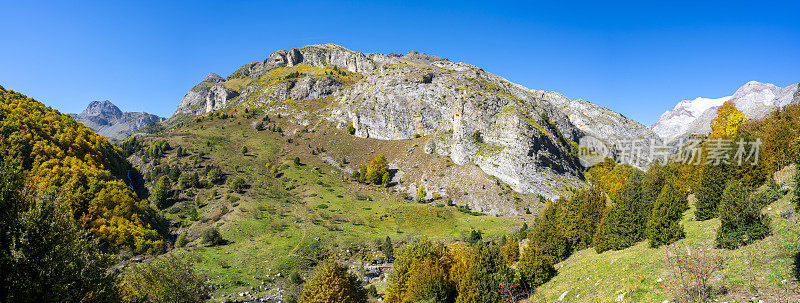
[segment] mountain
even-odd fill
[[[760,119],[773,110],[789,104],[798,102],[798,90],[800,83],[794,84],[781,88],[772,84],[750,81],[741,87],[731,96],[713,99],[703,98],[697,98],[693,100],[684,100],[680,102],[672,109],[662,114],[660,119],[649,128],[666,141],[673,141],[677,139],[684,138],[693,133],[705,133],[710,132],[710,123],[716,116],[716,111],[726,100],[732,100],[738,109],[744,113],[747,119]]]
[[[633,137],[658,139],[647,128],[616,113],[581,100],[571,101],[559,93],[528,89],[470,64],[453,62],[445,58],[412,51],[404,55],[355,52],[334,44],[323,44],[273,52],[264,60],[243,65],[226,78],[211,73],[185,95],[170,121],[181,121],[225,108],[246,107],[266,107],[270,111],[293,116],[303,123],[312,123],[318,117],[335,122],[342,128],[352,126],[357,137],[385,140],[403,140],[421,136],[427,139],[423,147],[426,152],[449,156],[458,165],[473,163],[489,174],[508,184],[517,192],[540,194],[549,198],[559,197],[565,187],[580,187],[584,185],[581,166],[576,159],[577,142],[588,133],[610,139]],[[307,100],[317,100],[313,112],[306,107]],[[590,111],[580,111],[579,107],[591,107]],[[616,149],[608,139],[609,149]]]
[[[92,101],[82,113],[78,114],[70,114],[73,118],[103,136],[112,142],[120,141],[134,134],[144,127],[150,124],[164,121],[166,119],[155,115],[143,112],[123,112],[116,106],[106,99],[105,101]]]

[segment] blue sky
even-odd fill
[[[92,100],[110,100],[126,111],[146,111],[170,117],[183,94],[212,71],[225,77],[241,65],[266,58],[270,52],[309,44],[336,43],[356,51],[389,53],[416,50],[473,64],[530,88],[560,92],[570,98],[582,98],[614,110],[647,125],[656,121],[660,114],[685,98],[727,96],[750,79],[785,86],[800,81],[800,4],[796,2],[705,2],[697,1],[645,4],[638,2],[556,1],[521,3],[497,1],[470,2],[408,1],[371,2],[237,1],[70,2],[6,1],[0,7],[0,85],[26,94],[64,112],[79,112]]]

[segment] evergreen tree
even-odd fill
[[[667,245],[685,237],[684,229],[680,222],[683,216],[683,212],[688,209],[688,203],[684,194],[675,189],[673,183],[666,183],[663,187],[656,200],[650,216],[648,220],[646,233],[651,247],[658,247],[662,245]]]
[[[608,250],[620,250],[631,246],[645,237],[646,223],[651,207],[647,202],[642,187],[643,179],[641,171],[635,171],[629,178],[624,187],[618,199],[605,215],[598,228],[594,237],[594,242],[595,248],[598,253]]]
[[[551,261],[550,256],[546,255],[542,249],[536,244],[538,243],[529,242],[529,246],[525,248],[518,264],[518,268],[521,278],[522,284],[529,288],[534,288],[550,280],[555,275],[556,271]]]
[[[800,144],[795,150],[794,159],[795,168],[794,181],[794,190],[793,188],[795,206],[797,210],[800,210]]]
[[[499,246],[495,245],[480,244],[476,246],[471,257],[469,270],[465,276],[459,280],[453,282],[457,283],[457,290],[458,294],[455,301],[457,303],[466,303],[477,302],[496,303],[505,302],[504,298],[498,290],[501,283],[513,279],[513,271],[509,268],[508,264],[502,254]]]
[[[384,254],[387,260],[388,261],[392,261],[394,258],[394,250],[393,245],[389,236],[387,236],[384,242],[383,242],[381,246],[381,250]]]
[[[703,175],[698,188],[696,196],[697,200],[695,206],[695,215],[696,219],[702,221],[717,217],[719,204],[722,193],[725,188],[725,183],[728,178],[728,168],[724,165],[707,165],[703,171]]]
[[[727,184],[723,193],[719,207],[719,213],[721,224],[717,231],[716,243],[718,247],[729,249],[733,249],[767,237],[771,233],[769,217],[761,213],[761,208],[753,199],[749,198],[748,190],[737,180],[731,180]]]
[[[162,176],[157,182],[154,188],[153,193],[150,198],[151,202],[158,208],[164,208],[167,204],[170,197],[171,187],[171,182],[167,176]]]

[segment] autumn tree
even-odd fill
[[[745,121],[744,114],[736,108],[735,103],[731,100],[729,100],[724,102],[722,106],[717,109],[717,115],[711,122],[711,130],[710,138],[734,138],[740,127]]]
[[[350,303],[363,303],[367,302],[367,294],[356,276],[349,273],[346,267],[334,262],[329,261],[317,266],[303,289],[299,303],[329,303],[333,302]]]
[[[533,288],[543,284],[548,281],[555,275],[556,271],[551,260],[551,257],[544,252],[536,243],[531,243],[524,250],[517,266],[521,277],[522,284],[526,285],[526,287]]]

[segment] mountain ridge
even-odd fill
[[[78,114],[69,114],[72,118],[80,122],[99,134],[105,137],[112,142],[118,142],[136,133],[144,127],[153,123],[164,122],[166,118],[144,112],[124,112],[111,102],[107,100],[90,102],[85,110]]]
[[[744,113],[746,119],[757,119],[762,118],[775,109],[794,103],[800,102],[797,95],[800,90],[800,83],[791,84],[785,87],[779,87],[773,84],[750,81],[737,89],[735,93],[728,97],[713,99],[699,97],[693,100],[683,100],[670,110],[663,113],[658,121],[649,127],[653,131],[666,141],[674,141],[684,139],[693,133],[708,133],[710,129],[710,122],[716,115],[716,111],[726,100],[732,100],[738,109]]]
[[[562,195],[553,183],[569,187],[585,187],[581,165],[576,159],[577,141],[588,134],[603,137],[608,148],[618,154],[618,148],[613,141],[633,136],[637,138],[658,139],[652,132],[642,125],[619,114],[582,100],[573,102],[583,104],[585,110],[580,124],[584,129],[577,127],[566,113],[573,101],[555,92],[529,89],[467,63],[453,62],[446,58],[413,51],[405,55],[356,52],[335,44],[320,44],[272,52],[266,59],[243,65],[222,81],[222,77],[212,73],[185,94],[171,120],[176,121],[231,107],[265,107],[272,111],[294,116],[306,123],[312,123],[311,115],[338,123],[338,127],[353,126],[355,136],[385,140],[403,140],[425,135],[428,139],[424,147],[426,152],[447,156],[460,165],[472,163],[523,193],[538,193],[548,198],[554,198]],[[295,104],[317,100],[318,111],[308,111]],[[580,117],[570,110],[576,120]],[[627,127],[613,127],[620,124]]]

